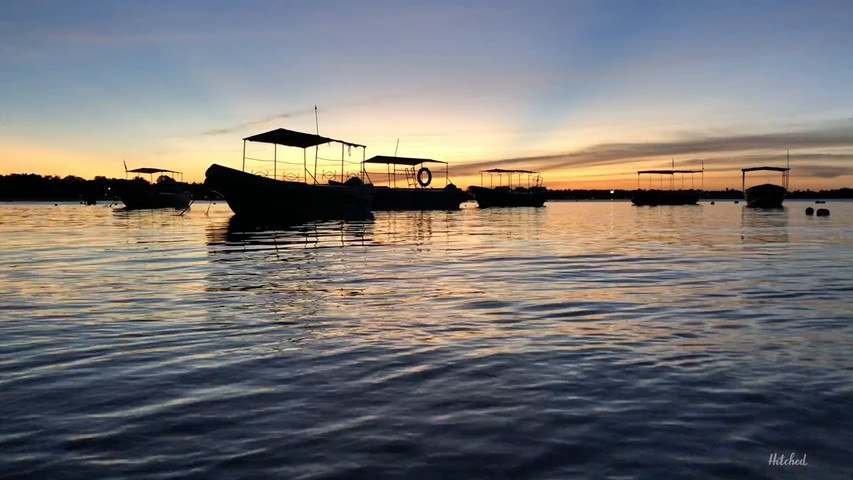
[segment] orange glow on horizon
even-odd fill
[[[192,137],[171,142],[168,152],[140,153],[124,156],[109,151],[86,151],[46,145],[34,145],[4,141],[0,155],[0,175],[29,173],[64,177],[70,175],[91,179],[97,176],[124,178],[123,159],[129,167],[152,166],[182,171],[186,182],[203,182],[205,171],[210,164],[217,163],[237,169],[242,168],[242,141],[219,138],[202,141],[201,150]],[[669,162],[658,158],[637,158],[619,164],[589,167],[578,166],[553,169],[541,168],[545,186],[551,189],[609,189],[632,190],[637,188],[637,169],[670,169]],[[498,159],[501,155],[511,158],[525,158],[507,151],[490,150],[471,138],[461,140],[450,138],[439,141],[416,137],[401,146],[400,155],[439,159],[449,162],[449,180],[461,188],[481,184],[480,175],[471,172],[472,159]],[[246,170],[272,176],[274,155],[277,161],[276,176],[281,178],[287,171],[304,179],[302,152],[298,149],[279,147],[274,153],[271,145],[248,143],[246,156],[260,161],[247,161]],[[853,175],[843,175],[827,178],[810,175],[792,158],[790,190],[812,190],[844,188],[853,185]],[[704,190],[741,189],[740,165],[725,164],[726,158],[721,158],[722,167],[711,159],[705,161]],[[389,137],[368,137],[386,148],[368,148],[364,155],[361,149],[344,150],[345,170],[349,175],[359,172],[361,159],[377,155],[394,155],[394,147],[388,147]],[[319,148],[318,180],[340,174],[340,144]],[[378,184],[387,184],[386,168],[373,164],[369,169],[373,181]],[[445,183],[443,166],[429,166],[433,172],[433,186],[441,188]],[[509,163],[502,168],[524,168],[536,170],[537,156],[531,156],[524,165]],[[749,177],[747,181],[776,183],[781,179],[777,174]],[[701,168],[690,161],[675,159],[675,167],[685,169]],[[690,177],[686,176],[683,183],[677,176],[674,183],[675,188],[690,188]],[[313,171],[314,149],[307,149],[305,159]],[[408,186],[404,174],[398,173],[397,186]],[[660,178],[656,175],[652,180],[652,188],[661,188]],[[648,188],[649,177],[643,176],[640,188]],[[693,186],[698,189],[701,184],[699,175],[695,175]],[[663,188],[669,188],[669,181],[664,179]]]

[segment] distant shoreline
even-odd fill
[[[44,176],[33,174],[0,175],[0,201],[5,202],[25,201],[32,202],[48,202],[95,201],[99,203],[115,202],[115,192],[129,180],[100,177],[90,180],[72,176],[62,178],[55,176]],[[628,200],[635,195],[636,189],[548,189],[547,194],[548,200]],[[813,191],[809,190],[797,190],[789,192],[787,200],[802,199],[822,200],[831,199],[853,199],[853,188],[841,188],[839,189]],[[743,194],[740,190],[726,189],[724,190],[704,190],[701,195],[701,200],[743,200]],[[194,200],[219,199],[219,195],[211,191],[203,184],[181,182],[182,186],[191,193]]]
[[[85,201],[80,199],[68,198],[18,198],[14,199],[0,198],[0,205],[19,204],[42,204],[59,203],[67,205],[85,205]],[[630,198],[550,198],[546,202],[615,202],[631,202]],[[853,198],[831,197],[816,197],[814,198],[786,198],[785,202],[809,203],[816,200],[823,201],[850,202]],[[744,202],[744,197],[738,198],[701,198],[698,203],[725,202]],[[122,204],[121,200],[117,199],[106,199],[99,200],[95,206],[101,205]],[[221,199],[193,199],[197,202],[215,202]]]

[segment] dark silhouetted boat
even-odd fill
[[[787,194],[790,168],[786,167],[776,167],[762,166],[742,169],[742,185],[747,206],[753,208],[782,208],[784,199]],[[759,184],[745,189],[745,183],[746,173],[756,171],[770,171],[781,172],[783,180],[783,185],[778,185],[769,183]]]
[[[694,180],[693,175],[697,173],[702,174],[702,186],[704,170],[679,170],[671,169],[669,170],[652,170],[638,171],[638,188],[631,199],[632,203],[636,206],[686,205],[693,205],[697,204],[702,193],[701,186],[698,190],[694,188]],[[661,175],[661,189],[656,189],[651,188],[652,175]],[[649,175],[649,190],[644,190],[640,189],[640,180],[643,175]],[[690,174],[691,188],[687,189],[683,188],[686,174]],[[675,176],[680,175],[682,189],[675,189]],[[663,188],[663,178],[669,176],[669,190]]]
[[[547,197],[547,189],[543,186],[541,173],[527,170],[499,169],[481,170],[481,186],[469,186],[467,190],[472,194],[481,208],[496,207],[542,207]],[[483,176],[488,172],[490,179],[490,187],[483,186]],[[526,187],[522,185],[522,177],[525,173],[527,177]],[[498,176],[498,186],[493,186],[494,175]],[[518,175],[517,185],[513,187],[513,179],[514,175]],[[507,178],[507,185],[503,185],[503,176]]]
[[[192,200],[192,195],[184,186],[183,182],[179,182],[172,177],[179,174],[183,178],[181,172],[157,168],[145,167],[128,170],[125,163],[126,177],[128,173],[147,174],[151,177],[151,183],[143,178],[137,177],[131,180],[127,179],[116,187],[116,194],[124,204],[126,210],[168,208],[181,209],[188,208]],[[155,174],[160,174],[156,181],[152,181]]]
[[[354,177],[344,181],[344,149],[348,147],[366,148],[362,145],[312,134],[283,129],[278,129],[244,138],[243,171],[215,164],[207,168],[205,186],[222,195],[235,215],[243,219],[259,222],[289,224],[315,220],[341,219],[352,220],[372,218],[371,209],[375,188],[371,185],[366,185],[358,178]],[[303,152],[303,165],[304,181],[280,180],[276,178],[276,155],[274,146],[273,178],[245,172],[245,146],[247,141],[301,148]],[[327,184],[318,183],[317,168],[318,152],[316,148],[313,173],[308,170],[306,149],[330,143],[341,143],[341,168],[340,181],[330,179]]]
[[[373,211],[394,210],[458,210],[461,203],[470,199],[470,195],[451,183],[449,179],[447,162],[429,159],[401,157],[375,156],[363,162],[365,178],[370,182],[370,177],[365,165],[372,164],[383,164],[387,166],[388,186],[375,186],[375,193],[373,204]],[[441,188],[429,188],[433,180],[433,174],[424,164],[439,164],[444,166],[445,185]],[[406,182],[406,187],[397,187],[397,166],[404,166],[402,174]]]

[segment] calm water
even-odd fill
[[[288,230],[249,232],[229,226],[230,212],[225,205],[198,204],[181,217],[173,211],[119,212],[104,206],[0,203],[0,477],[5,478],[491,478],[850,478],[853,461],[853,203],[829,202],[830,218],[805,217],[807,203],[789,202],[785,211],[752,211],[730,202],[690,207],[636,208],[621,202],[552,202],[542,209],[479,210],[468,204],[459,212],[378,213],[373,221],[358,223],[325,222]],[[807,466],[770,466],[769,456],[807,455]]]

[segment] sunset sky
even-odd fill
[[[705,188],[740,188],[740,168],[761,165],[783,166],[790,149],[792,189],[853,187],[853,2],[785,1],[529,1],[332,2],[318,1],[0,1],[0,174],[16,173],[124,177],[123,160],[131,167],[152,166],[181,170],[188,181],[201,181],[211,162],[240,168],[244,137],[279,127],[315,133],[314,105],[318,108],[319,134],[368,145],[367,155],[393,155],[399,138],[398,155],[449,160],[451,177],[460,187],[479,182],[478,170],[493,167],[541,169],[550,188],[636,188],[638,168],[705,167]],[[271,146],[253,145],[248,153],[257,158],[272,158]],[[340,159],[340,147],[320,147],[320,157]],[[278,150],[279,160],[302,159],[302,153]]]

